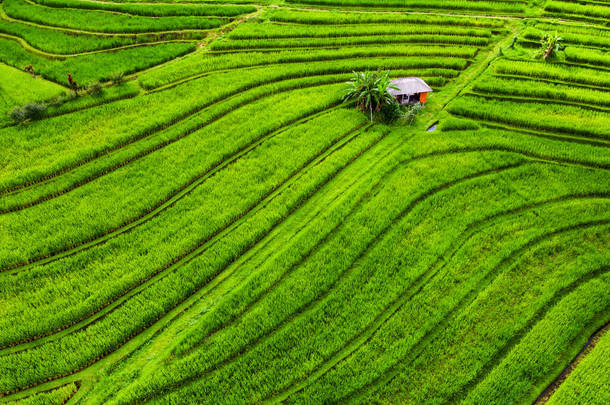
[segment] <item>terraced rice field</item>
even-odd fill
[[[610,2],[553,0],[247,0],[242,2],[145,0],[2,0],[0,8],[0,403],[42,404],[211,403],[215,404],[328,403],[607,404],[610,400],[610,272]],[[353,71],[389,69],[391,77],[421,76],[434,90],[413,126],[375,123],[341,99]],[[38,119],[16,125],[7,117],[11,109],[36,100],[50,104]],[[563,46],[552,62],[532,58],[542,35],[551,32],[563,37]],[[67,72],[81,85],[99,84],[102,93],[69,97]]]

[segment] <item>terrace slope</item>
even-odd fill
[[[19,125],[0,121],[0,402],[69,404],[188,403],[533,403],[545,392],[548,403],[597,403],[610,394],[602,376],[607,333],[557,389],[547,389],[595,333],[610,322],[610,67],[610,32],[605,22],[606,2],[598,1],[575,9],[568,1],[318,0],[223,2],[51,0],[4,0],[0,5],[0,67],[8,72],[0,82],[0,109],[6,115],[13,106],[36,100],[52,104],[39,119]],[[392,77],[421,76],[434,90],[413,126],[373,123],[342,100],[344,85],[354,71],[388,69]],[[565,45],[551,62],[532,57],[542,34],[557,31]],[[67,95],[67,72],[86,87],[99,82],[102,94]],[[18,71],[32,64],[37,77]],[[62,100],[49,101],[63,90]]]

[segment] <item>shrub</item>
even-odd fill
[[[404,112],[400,105],[396,102],[385,105],[381,110],[382,117],[384,122],[389,124],[397,121],[403,118]]]
[[[417,103],[410,106],[406,107],[406,110],[404,114],[404,117],[407,123],[410,125],[416,120],[418,114],[423,110],[424,106],[422,103],[418,102]]]
[[[114,86],[115,85],[120,85],[124,83],[125,81],[125,76],[124,72],[121,71],[113,73],[110,77],[110,79]]]
[[[103,86],[98,82],[94,82],[90,84],[89,84],[87,88],[87,91],[90,95],[95,96],[100,96],[103,92]]]
[[[20,123],[25,121],[26,120],[25,111],[21,108],[17,107],[12,110],[10,114],[10,118],[16,123]]]
[[[33,119],[37,119],[41,117],[43,112],[47,109],[47,105],[40,103],[30,103],[20,108],[16,108],[11,112],[10,116],[13,121],[17,123],[21,123]]]

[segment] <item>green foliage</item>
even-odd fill
[[[591,333],[608,319],[610,178],[607,54],[610,30],[571,19],[602,22],[606,6],[594,1],[572,6],[563,0],[289,0],[290,7],[273,1],[4,0],[0,19],[0,397],[25,403],[530,403],[567,364]],[[552,398],[556,403],[607,401],[601,362],[608,355],[591,351]],[[388,92],[391,77],[421,76],[436,92],[426,105],[426,121],[439,121],[439,130],[429,133],[414,123],[422,104],[401,107]],[[547,32],[556,32],[568,46],[555,64],[532,61],[525,49]],[[352,79],[347,95],[367,116],[342,103],[346,81]],[[87,87],[67,92],[66,73]],[[9,110],[19,108],[19,119],[28,125],[9,125]],[[313,11],[299,6],[313,3],[332,7]],[[562,12],[552,10],[556,3],[568,4]]]
[[[562,38],[556,34],[552,34],[546,33],[541,37],[540,43],[541,49],[535,53],[535,57],[540,58],[547,61],[556,57],[557,53],[560,49]]]
[[[368,112],[370,117],[370,121],[373,122],[373,112],[378,112],[387,105],[397,102],[394,97],[389,91],[391,89],[398,90],[398,88],[392,85],[389,71],[378,71],[374,72],[368,71],[362,72],[353,72],[353,78],[347,83],[349,87],[345,90],[344,101],[354,101],[357,107],[363,112]]]
[[[193,51],[195,46],[189,43],[172,43],[144,45],[115,51],[82,55],[61,60],[55,60],[42,57],[27,52],[16,42],[0,38],[0,61],[18,68],[28,65],[33,65],[37,73],[48,79],[65,85],[66,73],[70,72],[82,82],[86,83],[96,81],[103,81],[109,79],[112,72],[99,67],[104,66],[111,66],[115,71],[119,70],[126,73],[130,73],[156,65]]]
[[[43,392],[33,394],[17,401],[10,401],[5,403],[12,405],[64,405],[78,390],[80,386],[75,383],[69,383],[64,386]]]
[[[392,25],[360,25],[330,26],[292,25],[267,23],[263,24],[255,23],[247,23],[240,25],[228,34],[228,38],[236,40],[266,39],[279,38],[325,38],[350,37],[354,40],[362,36],[397,36],[412,35],[449,35],[471,37],[481,37],[488,38],[492,36],[489,29],[474,27],[422,24]]]
[[[392,24],[396,25],[405,24],[434,24],[452,26],[465,26],[499,28],[505,24],[502,20],[476,17],[464,17],[440,15],[429,14],[423,15],[419,14],[393,13],[373,13],[351,12],[347,11],[337,12],[316,11],[278,8],[269,10],[268,15],[271,21],[305,24],[319,25],[338,24]]]
[[[260,52],[213,54],[207,55],[202,59],[201,54],[192,54],[168,65],[147,72],[140,76],[138,80],[141,85],[148,89],[156,88],[169,83],[209,72],[226,69],[232,69],[264,65],[283,65],[286,70],[294,68],[296,63],[301,62],[299,70],[305,70],[304,66],[312,65],[318,68],[311,68],[321,74],[328,72],[337,73],[341,71],[347,73],[356,69],[383,66],[387,68],[404,69],[417,69],[419,76],[428,76],[428,72],[435,76],[452,77],[449,71],[436,70],[432,72],[422,70],[431,67],[454,69],[462,69],[466,67],[468,61],[458,60],[472,57],[476,52],[476,48],[461,47],[417,46],[399,45],[391,48],[374,46],[370,47],[314,50],[286,50],[279,52]]]
[[[400,106],[398,102],[395,101],[384,105],[381,109],[381,114],[383,118],[383,122],[390,124],[400,120],[404,117],[404,109]]]
[[[565,50],[565,56],[567,60],[572,62],[583,63],[595,66],[603,66],[610,67],[610,55],[605,52],[583,48],[567,47]]]
[[[304,38],[272,38],[233,40],[225,40],[212,42],[210,48],[217,51],[279,48],[277,49],[292,48],[321,47],[339,47],[373,45],[412,44],[430,43],[431,44],[449,44],[447,45],[459,44],[475,46],[486,46],[489,42],[489,38],[473,36],[444,34],[435,35],[431,34],[408,34],[404,35],[369,35],[340,37]]]
[[[165,17],[174,16],[222,16],[229,17],[249,13],[256,11],[255,7],[251,5],[225,5],[203,4],[169,4],[165,3],[153,4],[122,3],[112,2],[93,2],[85,0],[36,0],[36,3],[47,6],[57,8],[72,8],[88,10],[100,10],[126,13],[136,16]]]
[[[522,102],[489,100],[479,97],[468,96],[459,99],[448,108],[450,112],[464,117],[481,119],[499,123],[503,123],[518,127],[548,131],[574,136],[578,135],[604,139],[610,139],[610,117],[607,113],[558,104],[545,105],[532,102]],[[587,122],[588,126],[583,126],[581,122]]]
[[[442,131],[452,131],[473,130],[477,130],[481,128],[475,121],[453,117],[448,118],[443,120],[440,125]]]
[[[37,49],[48,52],[63,54],[72,54],[82,52],[118,47],[132,44],[137,41],[129,37],[79,35],[33,25],[0,19],[0,32],[22,38],[28,43]]]
[[[579,403],[602,404],[610,401],[610,393],[607,388],[607,377],[610,373],[610,369],[608,359],[610,355],[610,334],[608,334],[606,325],[605,333],[603,329],[593,340],[594,347],[590,350],[585,351],[577,366],[562,383],[549,401],[549,405],[556,405],[568,403]]]
[[[548,65],[543,63],[513,60],[500,60],[493,64],[494,70],[498,74],[549,80],[553,82],[567,84],[581,84],[604,88],[610,85],[610,76],[605,72],[593,69],[555,65]]]
[[[18,107],[13,110],[10,115],[11,119],[16,123],[22,123],[26,121],[40,119],[47,107],[44,103],[28,103],[22,107]]]
[[[121,71],[117,71],[110,75],[110,81],[111,81],[113,85],[122,85],[125,81],[125,73]]]
[[[421,112],[423,110],[424,106],[422,103],[418,102],[414,104],[406,106],[406,110],[404,115],[405,121],[410,125],[414,123],[417,117]]]
[[[594,2],[582,4],[563,1],[559,1],[551,0],[546,3],[544,7],[545,11],[555,14],[572,16],[572,15],[597,18],[604,20],[610,19],[610,7],[602,2],[596,3]]]
[[[109,33],[136,33],[190,29],[206,29],[218,27],[227,22],[225,19],[191,16],[166,17],[158,18],[116,13],[100,12],[89,10],[66,8],[52,8],[39,5],[35,3],[30,3],[25,0],[4,0],[2,6],[7,15],[18,20],[24,20],[54,27],[70,28],[79,30]]]
[[[370,0],[287,0],[288,3],[307,4],[329,6],[366,7],[380,8],[384,7],[393,8],[412,8],[435,9],[462,10],[499,12],[509,12],[516,13],[524,10],[524,6],[521,2],[508,0],[501,2],[471,0],[454,0],[450,1],[440,0],[378,0],[374,1]]]
[[[397,122],[403,122],[411,126],[415,122],[417,115],[424,109],[424,105],[418,102],[411,105],[401,105],[394,100],[394,101],[384,105],[381,109],[381,113],[384,121],[389,124]]]
[[[570,102],[610,107],[610,94],[602,90],[584,89],[568,84],[557,84],[553,83],[539,82],[533,87],[530,81],[515,79],[494,77],[488,76],[477,81],[473,86],[473,90],[478,93],[482,93],[492,95],[501,95],[512,96],[525,99],[530,98],[537,98],[554,100],[562,102]]]
[[[99,82],[93,82],[87,86],[87,93],[95,97],[99,97],[102,96],[104,89],[103,85]]]

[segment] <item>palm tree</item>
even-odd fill
[[[373,111],[379,111],[384,105],[388,105],[396,102],[393,96],[389,93],[389,89],[399,89],[390,84],[389,71],[384,72],[380,71],[374,72],[366,71],[364,72],[354,72],[353,78],[347,83],[349,87],[346,91],[344,101],[355,100],[357,108],[364,112],[368,110],[371,122],[373,121]]]

